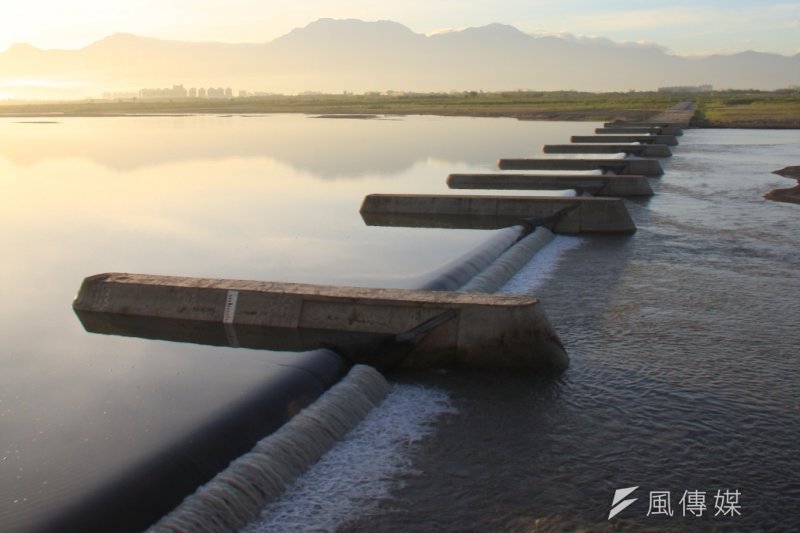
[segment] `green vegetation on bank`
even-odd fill
[[[718,91],[699,95],[695,100],[697,104],[697,111],[694,122],[698,127],[749,127],[800,128],[800,90],[771,92],[753,91]]]
[[[800,127],[800,91],[730,91],[684,94],[680,93],[635,91],[615,93],[592,93],[569,91],[538,92],[532,91],[386,94],[331,94],[277,95],[223,99],[190,98],[167,100],[87,100],[83,101],[0,103],[0,116],[100,116],[138,114],[203,114],[282,113],[334,114],[420,114],[474,116],[502,116],[536,120],[641,120],[690,98],[698,102],[698,125],[709,127]]]

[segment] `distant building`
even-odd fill
[[[167,88],[163,89],[143,89],[139,91],[139,97],[142,99],[160,99],[183,98],[187,98],[187,90],[181,85],[174,85],[171,89]]]
[[[224,98],[225,96],[225,91],[222,87],[214,88],[212,87],[207,89],[206,93],[208,98]]]
[[[207,87],[209,88],[198,87],[186,88],[182,85],[175,85],[171,88],[150,88],[142,89],[137,92],[123,93],[104,93],[103,97],[108,99],[135,98],[140,98],[146,100],[160,99],[195,98],[207,98],[230,99],[234,98],[234,89],[230,87],[225,88],[221,87]],[[244,97],[271,94],[269,93],[255,93],[243,89],[238,91],[238,97]]]

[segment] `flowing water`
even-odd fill
[[[24,526],[49,507],[68,504],[108,476],[159,449],[264,380],[276,366],[289,363],[292,355],[87,334],[69,308],[83,276],[108,271],[403,287],[484,240],[487,232],[366,227],[357,212],[363,194],[378,192],[443,192],[447,172],[490,172],[497,158],[528,156],[542,143],[563,143],[570,135],[590,133],[595,124],[518,122],[513,120],[412,117],[401,120],[323,120],[300,116],[272,117],[140,117],[64,119],[53,125],[0,120],[0,243],[3,247],[0,376],[0,522],[6,530]],[[394,376],[398,385],[427,385],[448,395],[453,412],[440,417],[434,434],[415,444],[411,475],[405,472],[369,516],[354,514],[337,526],[342,530],[507,530],[639,527],[686,529],[720,527],[798,529],[800,406],[797,382],[800,211],[795,205],[766,202],[760,195],[786,181],[768,172],[796,162],[800,141],[795,131],[687,131],[660,180],[652,180],[657,196],[648,201],[627,202],[640,230],[630,238],[556,239],[561,261],[548,280],[532,264],[505,289],[538,294],[572,358],[572,367],[558,379],[424,372]],[[681,518],[680,495],[693,490],[705,492],[708,511],[700,518]],[[740,516],[713,516],[716,491],[739,493]],[[651,491],[670,491],[673,517],[647,516]],[[635,503],[608,522],[614,490],[636,486]]]
[[[458,413],[440,419],[437,432],[415,452],[412,469],[370,515],[341,523],[340,531],[425,531],[700,530],[800,530],[800,396],[800,336],[797,325],[800,307],[800,206],[766,201],[760,195],[787,182],[769,171],[798,162],[800,135],[794,131],[687,130],[660,180],[653,180],[656,196],[648,201],[627,202],[640,229],[630,238],[590,238],[563,254],[554,275],[545,281],[530,277],[571,357],[572,365],[558,380],[467,373],[418,373],[395,377],[400,382],[422,383],[447,392]],[[634,488],[634,502],[609,521],[615,489]],[[525,292],[524,272],[505,289]]]

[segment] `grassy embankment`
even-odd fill
[[[552,92],[514,91],[490,93],[477,92],[394,95],[314,95],[249,97],[216,100],[191,98],[162,101],[123,100],[119,101],[97,100],[53,102],[10,103],[0,104],[0,116],[95,116],[204,113],[213,114],[268,113],[345,114],[377,115],[390,114],[419,114],[473,116],[502,116],[533,120],[585,120],[589,121],[642,120],[683,100],[692,99],[698,102],[697,125],[703,127],[777,127],[800,128],[800,91],[761,92],[757,91],[729,91],[698,94],[676,94],[652,92],[590,93],[564,91]]]
[[[800,129],[800,91],[782,91],[770,92],[748,91],[721,91],[698,95],[695,99],[697,103],[697,112],[694,119],[694,125],[698,127],[766,128],[777,128]]]

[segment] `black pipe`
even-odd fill
[[[131,532],[144,530],[174,508],[186,497],[221,471],[233,460],[247,452],[263,437],[273,432],[343,377],[351,365],[335,352],[321,348],[308,352],[291,355],[291,362],[266,378],[260,387],[252,390],[224,411],[189,434],[180,436],[154,456],[130,466],[108,483],[95,489],[75,506],[43,516],[41,525],[33,530],[47,532]]]

